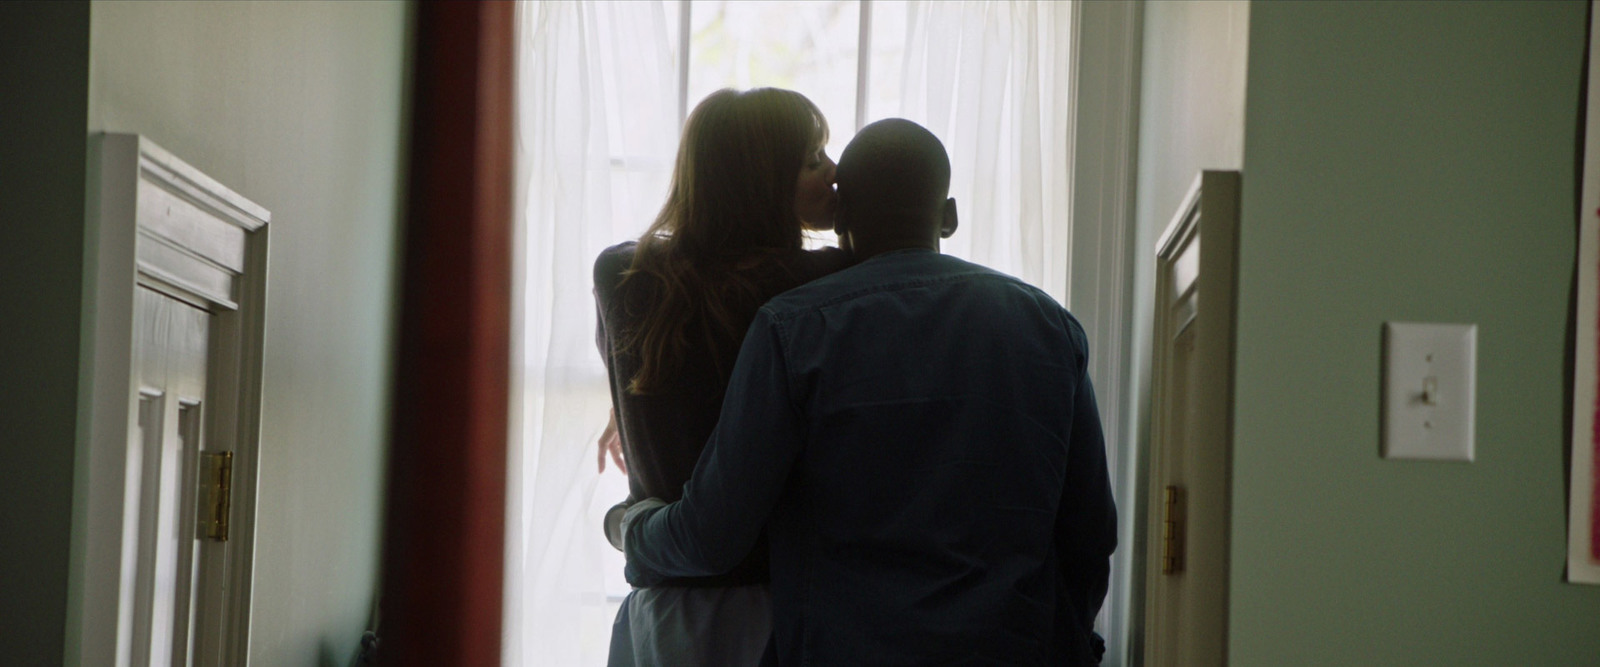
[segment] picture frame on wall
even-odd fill
[[[1578,284],[1574,354],[1573,416],[1571,450],[1567,580],[1572,583],[1600,584],[1600,356],[1596,353],[1600,344],[1600,96],[1600,53],[1594,48],[1600,16],[1591,11],[1590,58],[1588,73],[1583,166],[1579,215]]]

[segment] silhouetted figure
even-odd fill
[[[823,150],[829,134],[825,118],[813,103],[795,91],[765,88],[741,92],[727,89],[711,94],[696,106],[686,122],[667,200],[655,222],[639,240],[607,248],[594,263],[594,283],[598,314],[597,343],[608,370],[617,440],[602,438],[599,465],[617,444],[625,454],[631,499],[678,497],[715,425],[738,349],[758,307],[777,294],[844,267],[847,257],[840,249],[802,250],[803,229],[831,229],[835,215],[834,166]],[[630,593],[614,622],[608,665],[743,665],[758,661],[771,635],[765,540],[756,540],[747,556],[712,573],[657,580]]]
[[[950,163],[939,140],[915,123],[894,118],[869,125],[846,147],[838,167],[839,211],[835,227],[862,263],[777,296],[759,310],[741,348],[718,424],[679,502],[644,501],[628,509],[623,528],[629,580],[639,585],[665,577],[708,576],[738,565],[765,529],[770,536],[774,640],[767,657],[780,664],[1094,664],[1100,655],[1090,628],[1105,596],[1116,528],[1100,423],[1089,378],[1085,333],[1073,317],[1045,293],[1010,276],[936,252],[957,225],[954,200],[947,198]]]

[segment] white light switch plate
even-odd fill
[[[1384,458],[1454,461],[1473,461],[1474,452],[1476,326],[1468,324],[1433,324],[1389,322],[1384,327],[1383,428],[1383,454]]]

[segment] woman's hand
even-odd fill
[[[608,452],[619,471],[626,475],[627,467],[624,460],[615,417],[615,411],[613,407],[608,423],[598,441],[598,471],[603,473],[606,466],[606,460]]]

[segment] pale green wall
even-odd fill
[[[1600,659],[1600,588],[1562,584],[1565,549],[1564,353],[1574,256],[1577,138],[1587,3],[1258,3],[1251,7],[1239,273],[1231,641],[1233,665],[1595,665]],[[1389,462],[1379,457],[1380,327],[1386,320],[1468,322],[1479,325],[1476,463]]]
[[[1245,86],[1250,6],[1246,1],[1202,2],[1179,0],[1145,3],[1143,13],[1134,257],[1134,293],[1141,296],[1135,309],[1133,359],[1137,398],[1133,418],[1140,461],[1148,461],[1148,411],[1155,244],[1198,174],[1202,169],[1239,169],[1243,160]],[[1135,485],[1141,505],[1124,508],[1129,520],[1142,527],[1146,509],[1141,504],[1148,487],[1142,476]],[[1133,571],[1142,571],[1144,541],[1123,546]],[[1134,619],[1140,618],[1143,602],[1142,578],[1135,577],[1130,583]],[[1135,643],[1128,655],[1139,656],[1142,626],[1135,624],[1130,639]],[[1121,647],[1112,647],[1109,657],[1118,658]]]
[[[251,641],[253,666],[345,664],[368,620],[379,565],[398,233],[403,179],[409,7],[402,3],[95,2],[90,21],[89,131],[139,132],[272,212],[264,373],[263,424]]]
[[[86,81],[89,64],[89,5],[69,2],[0,2],[0,664],[49,665],[61,663],[65,637],[68,562],[74,459],[84,227]]]

